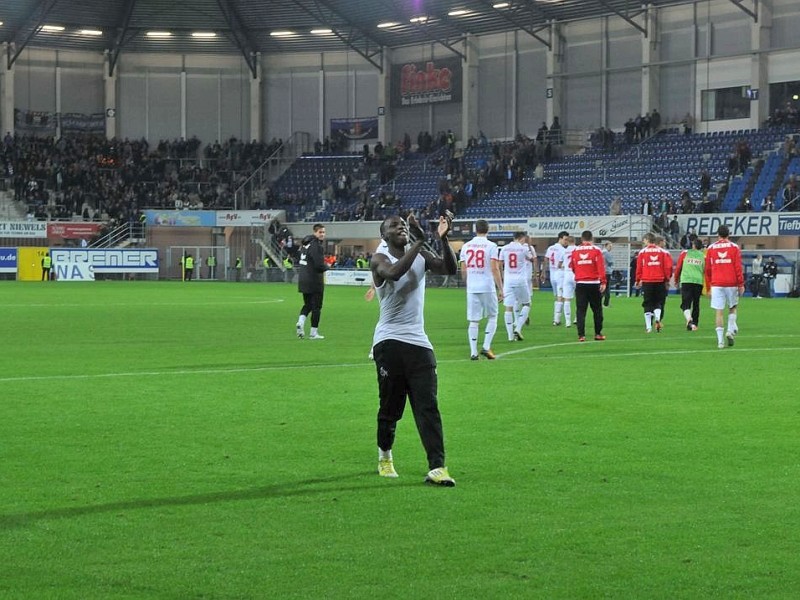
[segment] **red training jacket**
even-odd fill
[[[738,245],[726,239],[720,239],[707,248],[705,268],[706,280],[714,287],[744,287],[744,277],[740,250]]]
[[[654,244],[650,244],[641,250],[637,256],[636,277],[636,285],[638,288],[640,283],[667,283],[671,279],[673,262],[670,254],[664,249]]]
[[[575,249],[571,256],[569,267],[574,273],[576,283],[595,283],[606,284],[605,263],[601,250],[590,242],[584,242]]]

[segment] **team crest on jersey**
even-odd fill
[[[728,252],[719,252],[718,254],[719,258],[727,258],[728,254]]]
[[[381,378],[385,378],[388,377],[389,373],[387,369],[385,367],[381,366],[379,370],[379,375]]]

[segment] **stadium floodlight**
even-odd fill
[[[61,32],[65,30],[65,26],[55,25],[44,25],[41,27],[41,31],[46,32]]]
[[[381,28],[382,29],[394,27],[400,25],[400,23],[396,22],[383,22],[377,24],[377,28]]]
[[[465,9],[455,9],[457,10],[452,10],[448,12],[448,16],[455,17],[462,16],[470,14],[470,11],[469,11]]]
[[[409,19],[409,22],[414,23],[426,23],[429,19],[430,18],[426,15],[422,15],[414,17],[413,17]]]
[[[332,29],[326,28],[321,28],[319,29],[314,29],[310,30],[310,33],[314,35],[329,35],[333,33]]]
[[[288,30],[276,30],[278,31],[274,31],[270,32],[270,36],[275,37],[289,37],[294,36],[297,34],[295,32]]]
[[[203,39],[207,39],[216,38],[217,34],[214,32],[192,32],[191,35],[194,38]]]
[[[168,38],[172,36],[172,33],[167,31],[148,31],[146,34],[147,37],[154,38]]]
[[[103,34],[104,33],[100,30],[94,29],[81,29],[77,32],[81,35],[92,36],[102,36]]]
[[[496,9],[500,9],[507,8],[510,6],[510,2],[500,2],[493,4],[493,8]]]

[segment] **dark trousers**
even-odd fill
[[[52,270],[48,267],[43,267],[42,273],[42,277],[41,281],[49,281],[50,279],[50,270]]]
[[[607,283],[606,288],[603,294],[603,305],[607,307],[610,303],[611,290],[610,286],[611,278],[611,273],[606,274],[607,279]]]
[[[307,317],[310,313],[311,317],[311,327],[318,327],[320,320],[323,301],[323,292],[317,292],[315,293],[303,293],[303,298],[304,302],[300,314]]]
[[[691,308],[691,313],[692,323],[698,326],[700,310],[700,300],[702,295],[703,285],[701,284],[689,283],[683,283],[681,286],[681,310],[683,311]]]
[[[585,325],[587,310],[590,305],[593,314],[595,336],[602,334],[603,321],[602,298],[600,291],[600,284],[584,283],[577,283],[575,290],[577,313],[577,331],[579,337],[585,337]]]
[[[652,313],[657,308],[663,308],[666,297],[666,288],[664,282],[642,282],[642,292],[643,300],[642,304],[645,313]]]
[[[385,451],[392,448],[395,436],[397,422],[402,418],[406,402],[408,398],[421,441],[426,453],[429,469],[439,468],[445,465],[443,430],[437,399],[438,383],[436,371],[436,361],[433,350],[393,340],[386,340],[376,345],[373,349],[378,381],[380,403],[377,418],[377,441],[379,448]]]

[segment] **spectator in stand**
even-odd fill
[[[613,216],[617,216],[622,214],[622,201],[619,196],[615,196],[610,204],[609,209],[609,215]]]
[[[701,195],[706,195],[710,191],[711,185],[711,177],[709,171],[706,169],[702,169],[700,177],[700,191]]]
[[[762,212],[775,212],[775,203],[773,197],[769,194],[765,199],[762,204]]]

